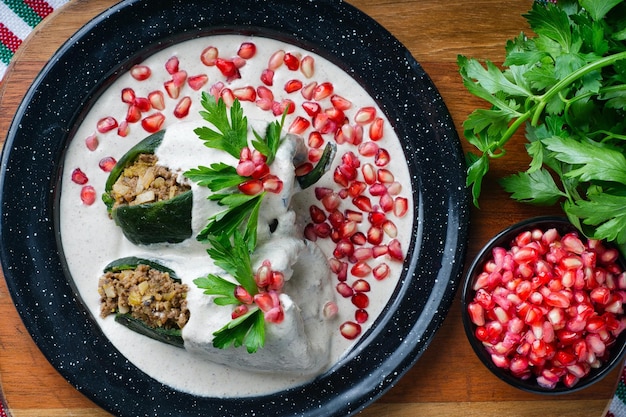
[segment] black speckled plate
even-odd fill
[[[379,24],[349,5],[337,0],[300,1],[280,0],[263,1],[241,0],[226,7],[221,3],[205,0],[176,0],[170,1],[126,0],[90,22],[63,45],[38,76],[15,115],[2,155],[1,197],[1,260],[8,287],[24,322],[41,351],[66,379],[99,405],[116,415],[203,416],[281,415],[318,416],[352,415],[382,395],[419,359],[443,321],[456,291],[465,254],[469,213],[462,152],[453,123],[433,83],[408,51]],[[174,43],[205,35],[234,32],[260,34],[303,46],[335,62],[368,89],[392,123],[401,140],[414,184],[415,218],[412,243],[394,296],[371,330],[343,361],[310,383],[274,395],[229,399],[196,397],[162,385],[134,367],[111,345],[72,289],[71,278],[67,273],[57,233],[60,172],[65,148],[84,110],[118,75],[147,56]]]

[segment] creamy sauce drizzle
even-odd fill
[[[66,153],[60,207],[60,224],[63,249],[70,272],[83,301],[113,345],[137,367],[159,381],[174,388],[200,396],[229,397],[265,394],[282,390],[308,381],[314,376],[307,374],[271,374],[237,369],[209,361],[205,357],[155,341],[135,333],[116,323],[112,317],[101,319],[99,313],[98,279],[105,265],[118,258],[133,255],[165,260],[192,289],[195,285],[190,281],[209,272],[204,262],[189,262],[190,258],[211,260],[205,252],[206,248],[191,238],[178,245],[135,246],[126,240],[120,230],[108,216],[104,205],[99,199],[92,206],[82,205],[79,195],[81,186],[71,182],[71,173],[77,166],[85,172],[98,195],[102,194],[108,174],[98,168],[98,162],[108,155],[118,159],[132,146],[148,134],[138,124],[132,124],[128,137],[118,137],[114,131],[99,135],[100,146],[92,152],[85,147],[84,138],[94,133],[97,120],[112,114],[122,120],[128,106],[120,101],[120,91],[125,87],[133,87],[137,96],[146,97],[150,91],[162,89],[162,83],[171,77],[164,69],[164,63],[173,54],[180,58],[180,67],[191,75],[205,73],[210,75],[206,90],[215,82],[224,79],[215,67],[205,67],[198,58],[201,51],[209,45],[217,46],[221,55],[234,56],[239,45],[245,41],[255,42],[257,53],[241,70],[242,78],[231,83],[230,88],[260,84],[258,76],[272,53],[280,49],[312,56],[315,60],[315,80],[319,82],[330,81],[335,85],[335,93],[352,101],[353,107],[345,112],[350,116],[361,106],[375,106],[375,102],[359,84],[334,64],[308,51],[272,39],[234,35],[222,35],[191,40],[175,45],[148,58],[145,62],[153,71],[151,78],[140,83],[124,73],[98,100],[82,122]],[[403,186],[402,196],[409,197],[409,215],[395,220],[403,250],[408,247],[412,228],[410,179],[401,146],[389,122],[385,119],[384,138],[378,143],[391,154],[394,176]],[[353,320],[354,308],[349,300],[336,295],[340,313],[333,320],[330,332],[312,336],[330,340],[331,356],[326,369],[338,361],[354,345],[339,334],[338,326],[346,320]],[[363,326],[364,334],[387,303],[402,271],[402,263],[395,261],[387,261],[391,269],[390,277],[381,281],[371,279],[369,319]],[[308,221],[308,207],[316,201],[312,188],[293,196],[291,203],[301,225]],[[241,102],[250,127],[263,131],[262,126],[273,120],[272,114],[261,110],[253,103]],[[185,157],[177,153],[178,164],[191,166],[206,165],[211,162],[203,159],[207,152],[199,139]],[[201,94],[187,87],[181,95],[189,95],[193,99],[190,114],[184,120],[185,124],[199,126],[205,124],[198,115]],[[356,153],[353,145],[340,145],[334,165],[317,185],[338,189],[332,178],[332,172],[348,146]],[[290,79],[303,76],[284,69],[275,71],[274,86],[282,86]],[[166,120],[163,129],[182,122],[170,114],[177,100],[167,98]],[[206,223],[206,217],[200,214],[201,210],[194,202],[194,236]],[[329,240],[317,240],[327,258],[331,258],[335,243]],[[304,100],[299,93],[287,95],[283,90],[284,96],[294,100],[298,109]],[[275,99],[280,101],[281,87],[274,87]],[[295,115],[289,115],[285,124],[289,126]],[[384,118],[379,108],[376,113]],[[337,284],[335,277],[330,286]]]

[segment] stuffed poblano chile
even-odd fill
[[[104,273],[100,278],[98,288],[101,304],[101,316],[106,317],[111,314],[115,314],[116,321],[134,331],[159,341],[183,348],[182,329],[190,318],[186,298],[188,287],[184,285],[172,270],[154,261],[136,257],[127,257],[113,261],[104,268]]]
[[[190,237],[192,233],[191,225],[193,204],[191,186],[177,181],[178,175],[166,167],[159,165],[155,152],[162,142],[165,130],[161,130],[145,138],[128,151],[118,162],[110,173],[105,186],[105,192],[102,198],[111,217],[122,230],[127,239],[135,244],[148,244],[165,242],[178,243]]]

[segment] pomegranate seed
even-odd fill
[[[364,293],[356,293],[352,296],[351,300],[354,305],[358,308],[363,309],[367,308],[369,305],[369,297]]]
[[[387,150],[382,148],[380,148],[377,153],[375,157],[375,165],[381,167],[388,165],[390,161],[390,156]]]
[[[238,100],[243,101],[253,102],[256,100],[257,96],[257,92],[256,92],[255,88],[254,88],[250,86],[246,86],[246,87],[237,88],[233,90],[233,94]]]
[[[296,107],[294,102],[288,99],[284,99],[280,102],[275,102],[272,108],[273,113],[275,116],[279,116],[285,113],[286,110],[287,114],[291,114],[295,111]]]
[[[361,195],[354,198],[352,201],[355,206],[361,210],[365,212],[371,212],[373,209],[370,199],[366,196]]]
[[[326,221],[326,215],[324,211],[320,208],[314,205],[309,206],[309,211],[311,219],[314,223],[322,223]]]
[[[325,187],[316,187],[314,188],[315,198],[319,201],[320,201],[325,197],[334,192],[331,188]]]
[[[301,96],[307,100],[313,100],[316,88],[317,88],[317,82],[314,82],[314,81],[307,84],[301,89]]]
[[[208,76],[205,74],[200,74],[198,75],[194,75],[189,77],[187,80],[188,85],[195,91],[197,91],[201,89],[208,81]]]
[[[293,121],[289,128],[288,127],[288,132],[294,134],[299,135],[303,134],[310,125],[310,122],[302,117],[301,116],[297,116]]]
[[[183,70],[179,70],[181,71],[177,71],[172,74],[172,78],[171,80],[176,87],[181,88],[183,87],[187,79],[187,72]]]
[[[403,259],[403,255],[400,242],[396,239],[392,239],[387,246],[388,246],[388,254],[389,254],[391,258],[402,261]]]
[[[216,63],[217,58],[219,54],[219,52],[217,48],[213,46],[207,46],[201,53],[200,59],[203,64],[207,66],[214,66]]]
[[[112,117],[108,116],[110,117],[105,117],[101,119],[97,122],[97,128],[98,132],[103,133],[105,133],[115,129],[118,127],[118,123],[116,119]]]
[[[323,205],[328,212],[331,212],[338,208],[341,203],[341,199],[336,193],[332,192],[331,193],[326,195],[322,197],[321,201]]]
[[[117,131],[118,136],[122,137],[126,137],[129,133],[130,131],[130,127],[127,121],[125,120],[119,124]]]
[[[369,191],[372,196],[381,196],[385,194],[389,194],[386,186],[378,182],[373,184],[369,187]]]
[[[252,298],[243,287],[237,286],[235,297],[239,299],[237,296],[237,289],[241,288],[241,292],[244,300],[244,304],[251,304],[253,301],[262,311],[267,312],[269,311],[277,305],[277,299],[276,301],[270,292],[264,292],[256,294]],[[248,303],[248,297],[250,298]]]
[[[374,120],[376,113],[376,108],[367,106],[369,107],[360,108],[357,112],[354,117],[354,121],[359,124],[366,124],[370,123]]]
[[[277,50],[277,51],[273,53],[270,57],[268,61],[268,68],[273,71],[277,69],[283,64],[285,55],[285,51],[281,50]]]
[[[144,118],[141,122],[143,129],[150,133],[154,133],[160,130],[165,120],[165,116],[160,112],[156,112]]]
[[[274,71],[270,69],[266,69],[261,72],[260,80],[267,86],[273,86]]]
[[[321,134],[317,131],[314,131],[309,134],[308,142],[308,146],[315,149],[320,149],[324,144],[324,140]]]
[[[329,82],[323,82],[325,83],[318,84],[315,88],[313,94],[313,99],[317,101],[320,101],[332,95],[334,89],[333,85]]]
[[[165,82],[164,83],[164,88],[169,97],[173,99],[177,99],[179,97],[180,93],[180,86],[177,86],[175,81],[173,80],[169,80]]]
[[[363,182],[359,181],[353,181],[353,182],[349,184],[348,191],[348,195],[353,198],[360,195],[367,189],[367,185]]]
[[[284,62],[288,69],[294,71],[299,69],[300,65],[300,60],[299,56],[293,53],[287,53],[284,54],[283,58]]]
[[[330,101],[334,108],[344,111],[350,108],[351,108],[352,104],[349,100],[341,96],[335,94],[331,96]]]
[[[289,94],[298,91],[303,87],[303,83],[301,81],[296,79],[291,79],[293,80],[290,80],[285,83],[284,90]]]
[[[334,107],[330,107],[332,108],[325,109],[324,112],[328,117],[328,119],[334,122],[338,125],[342,125],[347,123],[347,120],[344,112],[341,110]],[[317,92],[317,90],[320,86],[319,85],[316,89]]]
[[[362,166],[362,172],[364,180],[367,184],[371,185],[375,183],[377,177],[376,170],[372,164],[367,163]]]
[[[141,111],[138,107],[134,105],[130,105],[127,110],[126,117],[125,115],[125,120],[129,123],[133,123],[137,122],[141,119],[142,115]]]
[[[148,98],[142,97],[137,97],[132,101],[132,106],[134,106],[141,112],[146,112],[150,110],[151,110],[151,104]]]
[[[314,62],[314,58],[310,56],[306,55],[308,56],[303,57],[300,63],[300,70],[303,75],[307,78],[311,78],[314,74],[314,69],[315,67]]]
[[[217,67],[228,82],[232,81],[236,79],[240,79],[241,77],[239,70],[233,61],[220,58],[217,58],[215,61],[216,68]]]
[[[189,113],[190,107],[192,102],[190,97],[189,96],[185,96],[177,103],[175,107],[173,112],[174,116],[178,118],[182,118],[186,117]]]
[[[95,202],[96,198],[96,192],[93,186],[89,185],[86,185],[81,188],[80,197],[83,204],[87,205],[91,205]]]
[[[178,57],[174,56],[172,56],[166,61],[165,66],[166,71],[170,74],[173,74],[179,71],[179,61]]]
[[[87,148],[91,151],[95,151],[99,145],[99,141],[95,133],[94,133],[90,135],[85,139],[85,144]]]
[[[338,307],[336,303],[331,301],[330,301],[326,303],[325,304],[323,308],[323,313],[325,318],[328,319],[335,317],[338,313]]]
[[[121,94],[121,98],[122,102],[129,104],[133,103],[136,97],[134,90],[131,88],[123,88]]]
[[[355,250],[355,253],[352,255],[358,260],[362,260],[367,259],[373,256],[373,250],[370,248],[360,248]],[[353,234],[350,238],[351,242],[355,245],[364,245],[367,243],[367,239],[364,233],[359,231]],[[361,256],[356,253],[362,250],[366,251]]]
[[[347,209],[345,212],[345,218],[349,220],[356,221],[354,222],[361,223],[363,220],[363,213],[358,211]]]
[[[345,220],[345,218],[344,214],[340,211],[336,209],[331,211],[330,211],[328,215],[328,219],[331,225],[335,228],[340,228],[343,224]]]
[[[284,275],[282,272],[278,271],[273,271],[269,278],[268,289],[270,290],[279,291],[283,288],[285,280]]]
[[[383,223],[382,228],[385,233],[389,237],[393,238],[397,237],[397,228],[395,224],[390,220],[388,220]]]
[[[161,91],[157,90],[153,91],[148,94],[148,100],[149,100],[152,107],[153,108],[157,110],[164,110],[165,108],[164,94]]]
[[[362,156],[369,157],[375,156],[377,153],[379,148],[377,144],[374,142],[368,141],[370,142],[365,142],[359,145],[358,147],[358,151]]]
[[[130,75],[135,79],[139,81],[142,81],[148,79],[151,75],[151,70],[148,66],[142,65],[134,65],[130,70]]]
[[[77,168],[72,171],[71,178],[72,181],[77,184],[82,185],[86,184],[88,182],[88,178],[84,172],[79,168]]]
[[[238,56],[244,59],[249,59],[253,57],[256,53],[256,46],[254,43],[250,42],[243,42],[240,46],[237,53]]]
[[[341,296],[345,298],[349,298],[353,296],[354,295],[354,291],[353,290],[349,285],[344,282],[339,282],[336,286],[337,291]]]
[[[327,223],[322,223],[318,224],[314,224],[313,228],[315,235],[321,238],[328,238],[331,234],[332,230],[330,225]]]
[[[110,172],[115,166],[117,162],[114,158],[109,156],[110,157],[105,157],[100,160],[99,162],[99,166],[102,171],[106,172]]]
[[[296,177],[304,176],[312,171],[314,167],[312,163],[308,162],[306,162],[301,164],[296,167],[294,172]]]
[[[387,193],[385,193],[380,196],[379,205],[381,209],[385,212],[389,212],[393,210],[394,204],[393,198]]]
[[[340,327],[340,332],[345,339],[351,340],[356,339],[360,334],[362,330],[360,324],[349,321],[345,321]]]
[[[372,122],[372,123],[369,128],[369,136],[372,141],[377,141],[383,138],[384,123],[383,119],[379,117],[376,117]]]
[[[371,290],[370,284],[367,281],[362,279],[358,279],[353,283],[352,287],[355,293],[364,292],[370,292]]]
[[[376,280],[382,280],[388,277],[389,276],[390,270],[389,266],[385,263],[382,263],[373,268],[372,273],[373,275]]]
[[[247,195],[256,195],[262,192],[264,188],[263,182],[258,179],[252,179],[242,183],[238,185],[238,189],[243,193]]]
[[[314,117],[321,112],[321,106],[317,103],[309,101],[302,102],[302,106],[305,111],[310,117]]]
[[[382,243],[383,237],[383,229],[377,226],[373,226],[368,229],[367,234],[367,240],[370,244],[374,245],[378,245]]]
[[[264,190],[273,193],[278,194],[282,191],[283,187],[283,181],[278,178],[277,176],[273,175],[266,175],[262,180],[262,185]]]
[[[368,276],[372,271],[372,269],[366,262],[362,261],[358,261],[351,269],[351,273],[356,277],[362,278]]]
[[[387,245],[374,245],[372,249],[374,259],[388,254],[389,250]]]
[[[248,313],[249,309],[246,305],[237,305],[233,310],[231,314],[231,319],[235,319],[244,315]]]
[[[232,90],[229,88],[223,88],[220,93],[220,97],[224,102],[226,106],[230,108],[233,104],[235,100],[235,97]]]
[[[352,257],[354,250],[354,245],[348,240],[340,240],[337,244],[335,249],[332,254],[338,259],[342,259],[346,257]]]
[[[356,322],[361,324],[364,323],[368,320],[369,316],[366,310],[364,309],[357,309],[355,312],[355,320]]]
[[[408,209],[408,201],[406,198],[402,197],[396,197],[394,201],[394,205],[393,212],[397,217],[402,217],[407,213]]]

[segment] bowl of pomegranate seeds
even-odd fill
[[[462,291],[463,322],[468,339],[476,354],[492,373],[511,385],[529,392],[560,394],[580,390],[600,380],[622,361],[626,350],[626,318],[623,307],[626,297],[626,270],[624,261],[617,249],[602,241],[587,239],[565,218],[551,217],[540,217],[527,220],[505,229],[487,243],[469,267]]]

